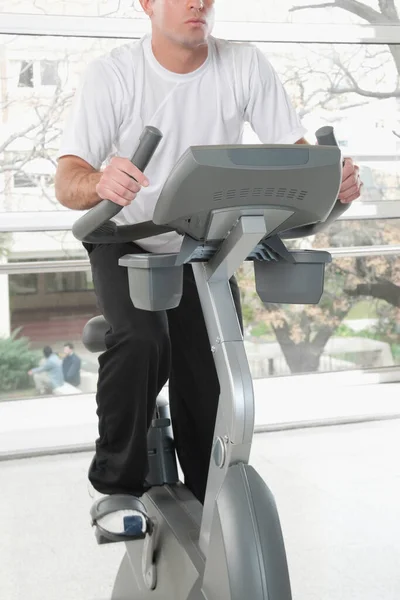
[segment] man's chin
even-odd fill
[[[206,45],[211,34],[212,30],[212,24],[208,24],[207,26],[202,27],[197,30],[199,31],[193,31],[191,34],[182,36],[181,43],[187,47],[194,48],[201,46]]]
[[[197,48],[202,46],[207,45],[209,36],[210,34],[208,33],[203,34],[205,35],[199,35],[195,37],[191,36],[192,37],[185,37],[181,39],[181,43],[184,47],[189,48]]]

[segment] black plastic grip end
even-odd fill
[[[315,134],[317,139],[318,145],[333,146],[338,146],[338,144],[334,132],[333,126],[323,126],[317,130]]]
[[[140,171],[144,171],[151,159],[158,145],[162,138],[162,133],[156,128],[152,126],[146,126],[140,137],[139,144],[131,160],[131,161]]]

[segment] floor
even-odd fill
[[[272,427],[276,428],[296,424],[306,425],[311,422],[339,423],[347,421],[400,417],[400,385],[398,372],[394,373],[397,380],[391,383],[379,383],[380,374],[375,373],[346,372],[329,374],[257,379],[253,381],[255,402],[255,428]],[[95,394],[77,394],[70,396],[45,397],[9,402],[0,402],[0,458],[29,456],[34,452],[60,451],[73,445],[91,449],[98,434]],[[168,398],[168,392],[164,389],[163,394]]]
[[[400,420],[256,434],[254,438],[251,462],[259,471],[274,493],[280,512],[288,556],[294,600],[400,600],[400,464],[399,460]],[[96,546],[88,517],[90,501],[87,492],[86,472],[91,457],[90,452],[0,462],[0,599],[5,600],[109,600],[114,576],[123,552],[122,545]]]

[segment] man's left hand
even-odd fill
[[[352,158],[345,158],[342,173],[342,180],[338,198],[343,204],[349,203],[360,197],[361,193],[361,189],[363,185],[360,179],[358,166],[354,164]]]

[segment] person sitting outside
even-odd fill
[[[47,394],[52,392],[57,388],[64,384],[64,380],[61,360],[56,353],[55,354],[50,346],[44,346],[43,351],[45,359],[39,367],[31,369],[28,373],[29,375],[33,376],[35,387],[40,395]]]
[[[80,375],[81,364],[81,360],[74,351],[74,347],[72,343],[68,342],[64,344],[64,357],[62,363],[64,381],[76,387],[80,385],[81,380]]]

